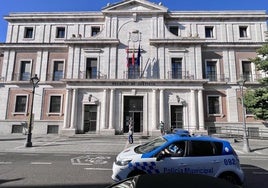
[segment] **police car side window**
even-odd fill
[[[215,149],[214,154],[217,155],[222,155],[223,145],[223,143],[219,142],[213,142],[213,143]]]
[[[215,149],[211,143],[210,141],[190,141],[189,144],[189,156],[211,156],[215,154]]]
[[[170,157],[183,157],[185,152],[185,143],[184,141],[180,141],[180,142],[173,143],[166,148],[165,151],[167,155],[168,153]]]

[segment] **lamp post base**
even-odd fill
[[[26,142],[25,147],[32,147],[32,142]]]

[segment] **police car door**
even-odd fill
[[[189,162],[189,166],[188,167],[184,169],[184,173],[195,174],[201,174],[213,176],[217,173],[220,167],[221,156],[220,155],[216,155],[215,150],[215,146],[213,142],[207,141],[197,141],[193,140],[188,142],[188,150],[185,158],[187,158]]]
[[[171,144],[162,150],[157,158],[156,165],[160,173],[183,173],[184,169],[188,167],[189,163],[189,162],[185,156],[186,152],[186,146],[185,141],[181,141]],[[171,147],[174,145],[175,145],[179,148],[172,149]]]

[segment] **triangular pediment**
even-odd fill
[[[168,9],[160,4],[156,4],[148,1],[146,0],[125,0],[114,4],[108,5],[102,9],[103,14],[104,13],[108,13],[119,12],[117,13],[124,12],[145,12],[143,13],[150,12],[160,12],[165,13],[169,10]]]

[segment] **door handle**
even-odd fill
[[[220,163],[220,161],[218,160],[213,160],[212,163]]]

